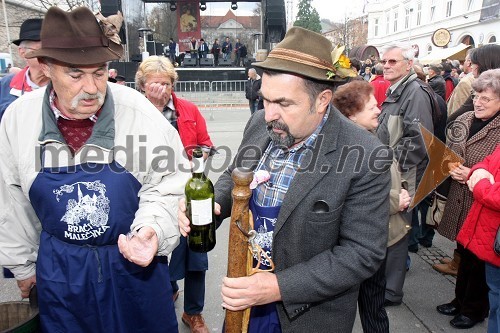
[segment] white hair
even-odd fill
[[[382,48],[382,54],[383,54],[390,51],[394,49],[400,49],[405,60],[413,60],[415,57],[415,51],[412,47],[411,45],[404,43],[401,44],[393,44],[387,45]]]

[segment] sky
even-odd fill
[[[344,20],[345,15],[350,16],[358,16],[362,14],[362,11],[364,0],[333,1],[331,0],[312,0],[312,5],[318,12],[321,19],[328,19],[335,22],[340,22]],[[213,16],[225,15],[231,4],[230,2],[218,3],[207,2],[207,11],[202,12],[202,15],[215,15]],[[245,16],[252,15],[252,10],[257,4],[253,2],[238,2],[238,8],[235,12],[236,15]],[[293,15],[295,16],[298,11],[298,4],[300,0],[284,0],[286,8],[293,4]]]

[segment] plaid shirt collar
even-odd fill
[[[51,109],[53,112],[56,119],[56,121],[60,117],[67,120],[72,120],[64,115],[56,106],[55,103],[56,94],[54,89],[52,89],[49,95],[49,101]],[[93,123],[97,122],[98,116],[99,111],[96,113],[87,119],[90,119]]]

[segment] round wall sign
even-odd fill
[[[448,30],[444,28],[440,28],[435,31],[432,36],[432,42],[435,46],[442,47],[447,46],[451,39],[451,35],[449,31]]]

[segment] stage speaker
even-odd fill
[[[268,0],[265,7],[264,23],[265,35],[265,42],[270,43],[275,43],[279,42],[284,38],[286,31],[286,14],[285,5],[283,0]]]
[[[134,62],[141,62],[142,60],[142,55],[140,54],[132,54],[131,57],[131,61]]]
[[[184,58],[183,65],[185,67],[193,67],[197,66],[197,59],[195,58]]]
[[[150,56],[155,55],[156,55],[156,43],[153,41],[148,41],[146,42],[147,46],[147,51],[148,51]]]
[[[164,44],[162,43],[156,43],[156,55],[164,55],[168,57],[168,55],[165,55],[164,52]]]
[[[219,66],[232,66],[232,64],[231,59],[219,59]]]
[[[121,0],[101,0],[101,14],[106,17],[110,15],[113,15],[122,10]]]
[[[200,66],[213,66],[214,64],[214,63],[213,59],[209,58],[201,58],[200,60],[199,58],[200,64]]]

